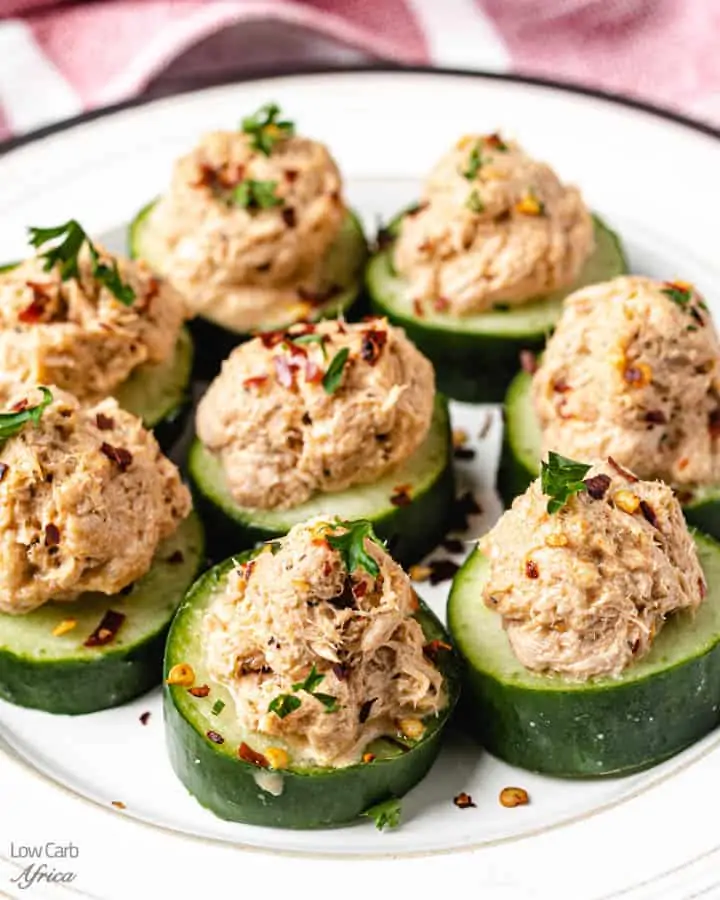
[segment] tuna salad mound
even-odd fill
[[[403,217],[394,252],[394,265],[407,284],[409,293],[419,310],[427,303],[435,310],[459,317],[484,312],[499,304],[515,306],[573,284],[594,248],[594,229],[592,217],[577,188],[563,184],[549,166],[528,156],[516,143],[503,140],[497,135],[469,135],[462,138],[436,165],[426,181],[420,206]]]
[[[641,478],[657,478],[675,486],[710,485],[720,481],[720,388],[718,336],[701,295],[689,284],[661,282],[633,275],[577,291],[566,299],[564,312],[533,379],[533,400],[542,431],[542,453],[555,449],[577,459],[592,459],[612,455],[620,464],[630,466]]]
[[[193,150],[176,161],[169,189],[150,213],[145,252],[162,274],[167,276],[188,301],[193,312],[219,321],[231,321],[236,331],[248,330],[280,309],[285,320],[306,318],[313,304],[329,298],[333,286],[325,283],[323,264],[326,253],[337,238],[348,214],[342,195],[342,180],[336,162],[323,144],[295,134],[291,123],[260,124],[252,119],[239,130],[207,133]]]
[[[142,365],[163,363],[173,356],[186,315],[182,298],[169,284],[153,275],[144,264],[112,256],[96,245],[75,247],[74,272],[61,257],[54,263],[52,253],[36,256],[0,273],[0,381],[53,384],[72,393],[82,402],[94,402],[112,393]],[[82,239],[83,233],[78,227],[67,232]]]
[[[352,485],[369,484],[408,459],[427,437],[433,414],[435,390],[434,368],[397,327],[390,326],[383,318],[352,325],[337,321],[293,326],[289,331],[266,333],[235,348],[197,407],[196,428],[199,439],[208,450],[219,455],[230,492],[239,505],[258,508],[290,508],[301,504],[317,492],[337,492]]]
[[[152,434],[143,428],[140,420],[120,408],[112,398],[88,407],[57,387],[38,389],[19,386],[4,391],[3,406],[11,411],[0,417],[0,608],[4,613],[27,613],[50,600],[71,601],[87,591],[116,594],[148,571],[159,542],[172,534],[191,509],[190,496],[175,466],[162,454]]]
[[[642,481],[610,459],[591,467],[551,454],[549,464],[543,464],[543,473],[479,543],[480,551],[489,559],[490,573],[483,589],[483,601],[500,615],[515,657],[528,669],[542,673],[554,673],[579,681],[605,676],[615,676],[647,654],[668,617],[677,611],[698,609],[706,594],[706,582],[680,506],[669,487],[659,482]]]
[[[365,746],[377,737],[412,731],[417,740],[423,730],[422,718],[439,712],[447,702],[443,676],[424,652],[424,632],[414,616],[419,604],[408,577],[375,540],[367,523],[313,520],[294,527],[285,538],[230,573],[226,591],[214,600],[203,621],[203,643],[210,677],[228,687],[240,725],[253,733],[280,738],[290,746],[294,760],[319,765],[345,766],[360,761]]]

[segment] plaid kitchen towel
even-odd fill
[[[523,73],[574,81],[654,102],[720,126],[720,0],[84,0],[0,0],[0,138],[19,134],[86,110],[119,101],[148,90],[161,92],[196,77],[232,77],[245,71],[388,60],[393,62]]]

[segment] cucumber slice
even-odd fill
[[[350,311],[359,299],[363,288],[363,272],[367,257],[367,244],[361,222],[355,213],[349,212],[335,241],[327,253],[325,264],[325,275],[328,283],[337,284],[341,289],[331,300],[316,307],[310,319],[315,320],[343,315],[350,319]],[[246,328],[239,329],[230,321],[197,316],[191,324],[197,352],[196,369],[202,378],[212,378],[218,371],[222,361],[236,345],[250,336]],[[161,268],[154,260],[152,241],[149,229],[149,215],[157,201],[153,201],[142,209],[130,225],[128,239],[129,251],[131,258],[143,258],[148,264],[160,272]],[[286,328],[296,321],[291,317],[285,319],[281,316],[273,319],[257,321],[251,331],[263,331]],[[353,313],[362,314],[365,310],[353,309]]]
[[[204,543],[202,527],[197,516],[191,514],[171,537],[160,545],[152,568],[127,592],[110,596],[94,593],[84,595],[75,602],[49,603],[26,615],[0,614],[0,696],[15,704],[59,714],[79,715],[121,705],[160,683],[165,640],[171,620],[185,593],[197,575],[204,557]],[[112,641],[104,646],[85,647],[84,642],[95,630],[108,610],[124,614],[126,618]],[[53,631],[60,623],[72,619],[78,623],[65,634],[54,636]]]
[[[500,402],[511,378],[517,371],[520,351],[541,349],[559,317],[565,296],[583,286],[607,280],[627,272],[627,264],[619,238],[599,218],[594,216],[596,250],[586,263],[578,279],[570,288],[530,301],[522,306],[461,317],[430,311],[421,318],[415,315],[412,303],[401,277],[395,273],[392,263],[392,247],[382,250],[371,259],[366,270],[366,283],[373,311],[405,329],[408,336],[435,364],[439,390],[454,399],[470,402]],[[398,232],[400,216],[387,228],[391,238]]]
[[[344,519],[369,519],[379,537],[385,541],[392,556],[405,567],[418,562],[440,542],[447,532],[454,496],[454,475],[452,461],[452,442],[447,401],[438,395],[428,437],[418,450],[402,465],[372,484],[355,486],[335,493],[319,493],[306,502],[292,509],[278,510],[241,507],[233,499],[226,484],[220,459],[195,439],[189,451],[188,468],[195,494],[195,501],[208,531],[208,546],[212,548],[212,558],[217,561],[257,543],[283,536],[295,525],[314,516],[338,516]],[[390,501],[397,485],[410,485],[410,504],[397,506]]]
[[[498,472],[498,490],[506,507],[517,495],[524,492],[532,481],[540,475],[541,443],[541,432],[532,401],[532,378],[527,372],[519,372],[513,380],[507,392],[504,409],[505,426],[501,456]],[[715,485],[690,491],[677,490],[678,498],[682,501],[684,515],[689,524],[720,540],[720,487]]]
[[[421,740],[408,747],[386,738],[374,741],[365,749],[375,755],[374,761],[341,768],[295,767],[276,772],[259,768],[238,758],[238,747],[242,741],[261,754],[269,745],[282,747],[282,740],[245,732],[234,719],[232,698],[226,688],[210,679],[204,660],[200,640],[202,616],[235,563],[231,558],[203,575],[191,590],[172,623],[165,658],[166,675],[175,664],[190,663],[195,673],[195,683],[211,687],[207,698],[195,698],[183,687],[164,685],[166,740],[170,759],[176,775],[199,803],[223,819],[258,825],[298,829],[320,828],[349,823],[379,801],[404,795],[427,774],[439,752],[443,730],[457,701],[460,687],[458,660],[453,652],[441,651],[437,662],[447,680],[448,704],[439,715],[425,718],[426,731]],[[416,615],[428,640],[448,641],[444,628],[423,602]],[[225,704],[218,714],[211,712],[219,699]],[[224,743],[215,743],[207,733],[222,737]]]
[[[557,676],[532,674],[515,659],[499,615],[482,604],[481,591],[488,574],[488,561],[476,549],[454,579],[448,606],[449,627],[458,650],[466,663],[466,686],[471,697],[464,711],[465,723],[476,733],[488,750],[509,763],[533,771],[568,777],[583,777],[628,773],[653,766],[699,740],[720,722],[720,544],[698,533],[694,538],[709,587],[707,598],[695,616],[679,613],[665,624],[647,657],[632,666],[616,679],[603,678],[587,683],[569,682]]]

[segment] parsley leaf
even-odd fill
[[[326,676],[317,672],[315,664],[313,664],[311,671],[304,681],[295,683],[291,686],[293,691],[298,691],[302,690],[311,693],[320,685]]]
[[[275,697],[270,703],[267,710],[276,714],[279,718],[283,719],[301,706],[301,700],[291,694],[282,694]]]
[[[326,712],[329,713],[335,712],[339,709],[336,697],[324,693],[316,692],[312,692],[312,696],[326,707]]]
[[[473,190],[466,201],[466,205],[472,212],[479,213],[484,211],[485,207],[481,197],[477,190]]]
[[[274,103],[264,104],[254,115],[243,118],[241,125],[241,130],[251,136],[251,147],[269,157],[275,144],[295,134],[295,126],[293,122],[279,119],[281,112],[280,107]]]
[[[468,165],[466,169],[462,172],[463,176],[468,180],[472,180],[476,178],[479,171],[485,161],[482,157],[481,145],[479,141],[473,148],[469,156]]]
[[[215,701],[210,712],[214,715],[219,715],[224,708],[226,704],[221,698]]]
[[[40,255],[45,259],[44,270],[49,271],[57,264],[60,269],[61,279],[65,281],[79,276],[78,259],[82,246],[86,243],[91,256],[93,277],[104,286],[124,305],[131,306],[135,299],[135,293],[132,287],[122,281],[116,260],[109,266],[101,262],[97,249],[87,234],[77,221],[73,219],[61,225],[47,228],[29,227],[29,243],[38,250],[47,247]]]
[[[372,523],[366,520],[359,520],[355,521],[338,521],[337,525],[346,529],[345,533],[325,535],[329,545],[340,552],[347,571],[351,573],[362,567],[371,577],[377,577],[379,573],[379,567],[376,561],[367,551],[364,540],[368,538],[380,546],[379,540],[373,529]]]
[[[277,187],[277,181],[267,181],[247,179],[238,184],[233,190],[232,197],[235,205],[251,210],[256,209],[266,209],[281,205],[285,202],[274,193]]]
[[[562,508],[570,497],[585,490],[586,486],[583,479],[592,466],[576,462],[551,451],[548,455],[548,463],[542,462],[541,479],[542,492],[550,497],[546,510],[551,514],[556,512]]]
[[[338,351],[332,360],[322,380],[323,386],[327,394],[333,394],[338,388],[342,380],[343,371],[346,363],[349,357],[349,348],[345,347]]]
[[[20,410],[16,412],[4,413],[0,414],[0,441],[4,441],[18,433],[24,424],[31,422],[37,425],[45,409],[53,401],[53,396],[50,390],[44,386],[39,388],[43,396],[42,400],[38,405]]]
[[[293,344],[299,345],[303,345],[315,343],[319,344],[325,359],[327,359],[327,351],[325,346],[326,338],[324,334],[309,333],[296,336],[290,336],[289,339]]]
[[[401,801],[395,798],[392,798],[381,803],[376,804],[365,811],[362,815],[373,819],[378,830],[383,830],[386,828],[397,828],[401,820]]]

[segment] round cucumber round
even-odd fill
[[[313,321],[343,315],[350,320],[352,314],[362,315],[358,302],[363,288],[363,272],[367,257],[367,244],[362,225],[356,213],[349,211],[338,236],[327,252],[324,265],[324,279],[327,283],[337,285],[338,289],[331,299],[314,307],[310,316],[304,317]],[[212,378],[218,372],[222,361],[236,345],[251,336],[246,327],[239,329],[230,321],[197,316],[191,323],[196,349],[196,371],[199,377]],[[151,268],[162,269],[155,261],[150,230],[150,214],[157,201],[152,201],[141,210],[130,225],[128,237],[129,253],[132,258],[142,258]],[[250,331],[257,332],[288,328],[297,320],[288,313],[288,318],[276,317],[271,321],[258,320]]]
[[[466,664],[464,721],[490,752],[513,765],[533,771],[567,777],[584,777],[622,774],[645,769],[667,759],[700,739],[720,723],[720,545],[708,536],[695,535],[696,545],[708,585],[708,595],[696,614],[676,614],[660,631],[649,654],[614,679],[605,678],[583,683],[572,682],[558,676],[531,674],[514,656],[499,615],[485,606],[480,595],[489,570],[488,560],[476,549],[454,579],[448,606],[448,623],[455,645]]]
[[[429,433],[425,441],[406,462],[370,485],[358,485],[335,493],[319,493],[301,505],[288,510],[254,509],[239,506],[232,497],[226,484],[220,459],[195,439],[189,451],[188,467],[195,494],[195,501],[208,531],[208,544],[212,549],[212,558],[218,560],[263,541],[283,536],[296,524],[318,515],[338,516],[345,519],[369,519],[395,559],[405,567],[415,563],[437,546],[447,532],[454,498],[454,475],[452,461],[452,443],[449,414],[446,400],[438,395]],[[398,495],[396,487],[409,486],[407,493]]]
[[[541,447],[541,432],[532,401],[532,376],[525,372],[519,372],[508,387],[504,408],[504,435],[498,474],[498,490],[506,507],[517,495],[524,492],[532,481],[540,475]],[[720,485],[700,488],[691,491],[678,489],[677,494],[682,504],[683,512],[688,523],[713,537],[720,539]]]
[[[627,272],[627,264],[619,238],[598,217],[594,217],[596,248],[573,285],[568,289],[535,299],[516,307],[498,307],[486,313],[460,317],[429,310],[421,318],[416,314],[402,278],[395,272],[392,261],[392,243],[371,258],[366,271],[366,284],[373,311],[404,328],[408,336],[435,365],[439,389],[450,398],[468,402],[500,402],[511,378],[517,372],[521,350],[541,350],[560,315],[564,298],[579,287],[611,279]],[[398,216],[387,229],[390,241],[397,235],[400,220]]]
[[[193,583],[204,559],[204,543],[202,527],[197,516],[191,514],[159,548],[151,569],[128,590],[116,595],[87,594],[72,602],[51,602],[25,615],[0,614],[0,696],[15,704],[57,714],[78,715],[118,706],[146,692],[161,682],[164,645],[170,623],[189,586]]]
[[[190,591],[172,623],[165,656],[166,677],[172,667],[185,662],[193,667],[196,684],[210,687],[207,697],[194,697],[185,687],[164,685],[166,742],[175,774],[199,803],[223,819],[257,825],[299,829],[323,828],[352,822],[374,805],[404,795],[425,776],[439,753],[443,731],[457,700],[460,688],[458,660],[452,650],[440,650],[436,661],[446,679],[448,703],[439,715],[426,717],[424,736],[416,742],[390,737],[373,740],[364,751],[373,754],[374,760],[341,768],[294,766],[276,771],[244,761],[237,756],[241,742],[261,754],[270,746],[283,746],[282,740],[244,731],[235,718],[233,700],[226,688],[209,677],[200,641],[202,617],[234,565],[253,554],[249,553],[226,561],[203,575]],[[428,641],[437,640],[447,643],[447,634],[434,614],[421,602],[417,617]]]

